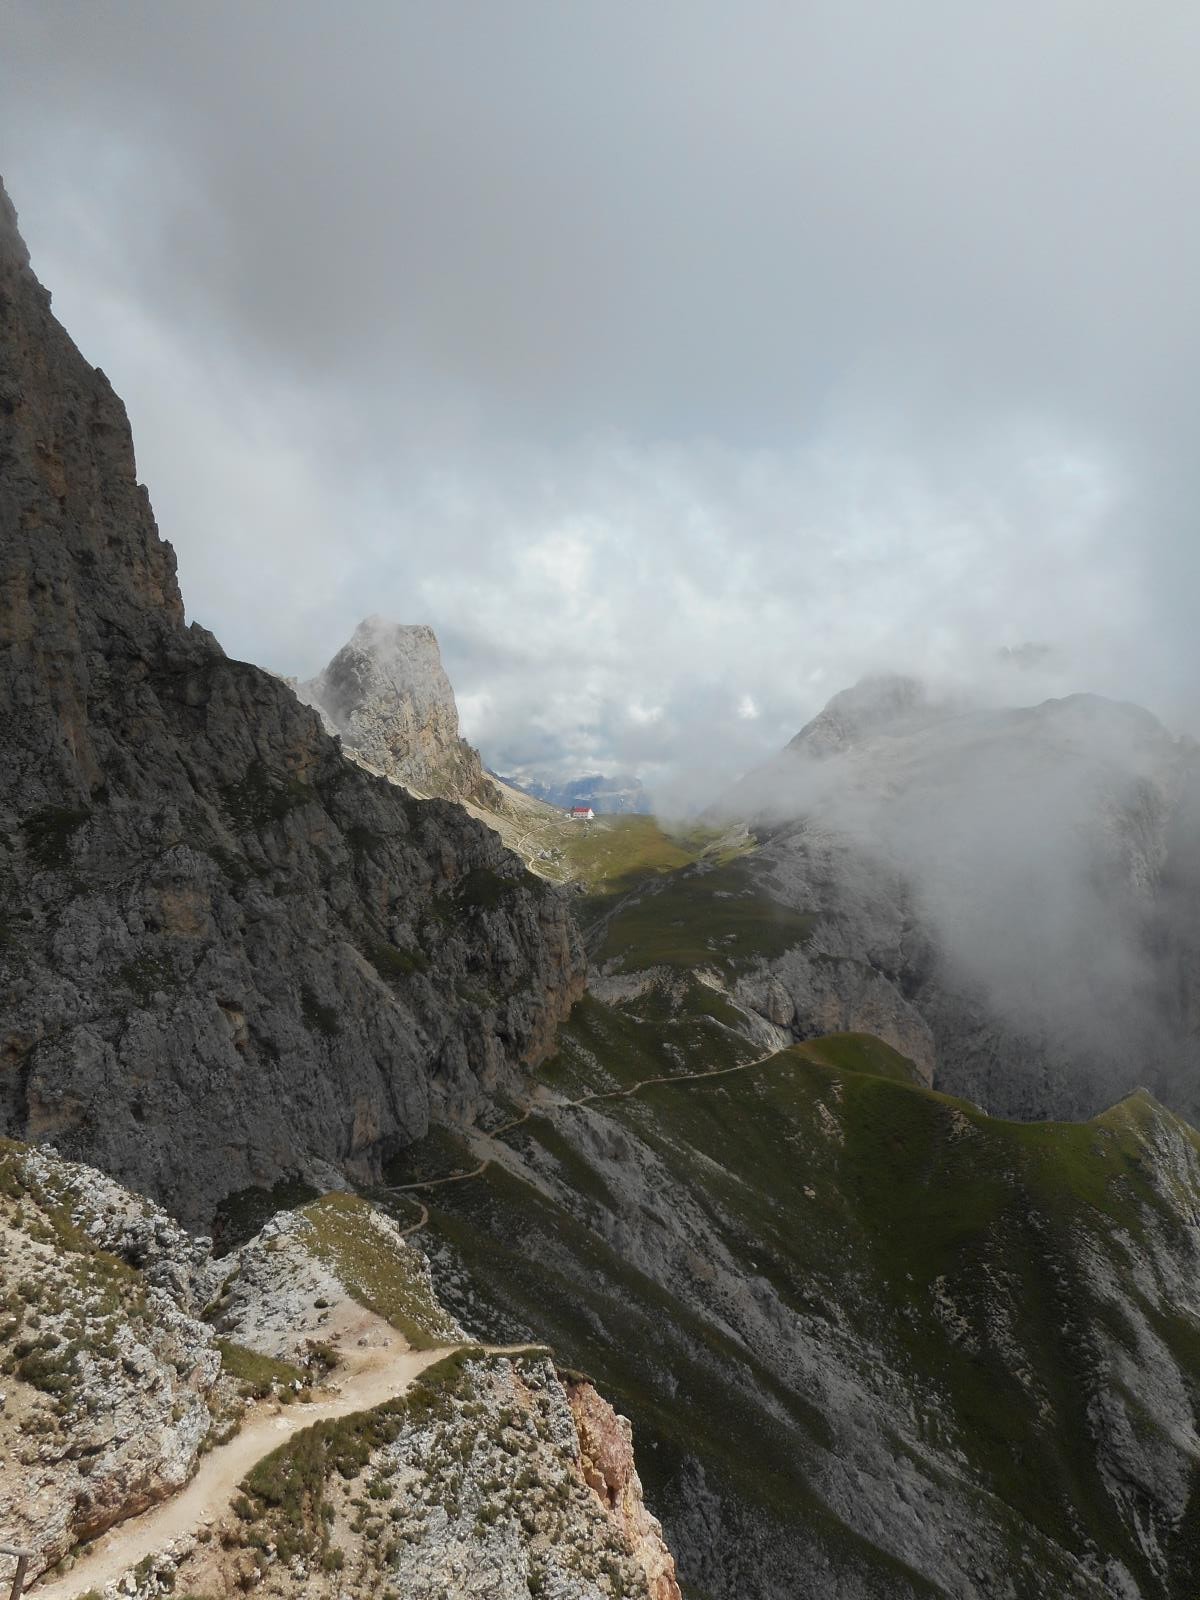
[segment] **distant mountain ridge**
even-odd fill
[[[637,777],[625,774],[608,776],[596,773],[558,783],[545,782],[531,776],[498,776],[502,782],[532,797],[564,810],[580,806],[590,806],[598,815],[621,814],[651,814],[653,810],[651,796]]]
[[[803,1030],[862,1029],[878,1034],[918,1062],[937,1088],[965,1095],[999,1114],[1023,1118],[1089,1116],[1144,1082],[1167,1103],[1194,1117],[1200,1109],[1200,748],[1173,736],[1145,709],[1082,693],[1028,707],[984,708],[938,699],[913,679],[875,677],[841,693],[773,760],[730,790],[715,814],[748,820],[763,842],[758,864],[785,901],[820,916],[809,947],[789,953],[772,974],[775,1011],[786,1010]]]

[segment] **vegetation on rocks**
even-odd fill
[[[332,1270],[354,1298],[399,1330],[413,1349],[428,1349],[460,1339],[460,1329],[438,1304],[420,1256],[405,1245],[369,1202],[342,1192],[332,1192],[305,1206],[300,1213],[312,1226],[312,1234],[305,1236],[307,1247]]]
[[[289,1592],[313,1570],[336,1574],[340,1586],[427,1600],[456,1589],[464,1571],[490,1570],[499,1594],[530,1597],[567,1593],[603,1600],[629,1600],[650,1594],[645,1571],[607,1500],[584,1479],[579,1436],[561,1384],[545,1357],[500,1358],[466,1347],[427,1369],[402,1398],[372,1410],[310,1428],[254,1467],[235,1506],[242,1525],[227,1536],[255,1554],[269,1594]],[[678,1595],[665,1583],[655,1595]]]

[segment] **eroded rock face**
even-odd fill
[[[0,201],[0,688],[5,706],[0,754],[0,1126],[94,1162],[203,1226],[224,1194],[321,1160],[370,1177],[391,1149],[423,1133],[435,1107],[469,1117],[491,1090],[551,1049],[557,1022],[583,987],[583,956],[565,903],[459,808],[441,801],[418,802],[345,760],[313,711],[270,674],[227,658],[209,632],[185,622],[171,547],[159,538],[145,489],[137,482],[127,415],[103,374],[86,363],[51,314],[4,196]]]
[[[590,1383],[569,1380],[564,1384],[578,1435],[582,1475],[601,1504],[621,1529],[626,1541],[645,1574],[649,1600],[681,1600],[673,1558],[663,1541],[661,1524],[647,1512],[634,1458],[632,1428],[627,1418],[618,1415]]]
[[[64,1563],[68,1576],[48,1579],[53,1593],[148,1599],[171,1593],[233,1594],[248,1588],[294,1600],[338,1600],[347,1593],[431,1600],[560,1596],[567,1600],[679,1600],[672,1560],[643,1504],[628,1429],[590,1387],[561,1379],[543,1349],[489,1354],[473,1344],[435,1297],[427,1260],[387,1216],[341,1191],[276,1216],[240,1249],[216,1261],[208,1239],[190,1236],[160,1209],[95,1170],[6,1140],[0,1147],[0,1261],[6,1293],[0,1336],[0,1514],[7,1537],[34,1550],[33,1579]],[[92,1551],[77,1547],[182,1491],[209,1447],[217,1449],[201,1502],[172,1509],[164,1523],[121,1528]],[[299,1470],[282,1495],[259,1496],[255,1464],[277,1447],[295,1450]],[[222,1467],[222,1448],[246,1427],[258,1428],[258,1457],[238,1442]],[[322,1472],[312,1472],[314,1427],[332,1442]],[[434,1352],[414,1371],[407,1340],[417,1337]],[[371,1399],[361,1409],[346,1391],[365,1380]]]
[[[186,1483],[213,1428],[222,1363],[211,1331],[196,1315],[212,1276],[207,1241],[190,1239],[161,1210],[121,1190],[96,1171],[5,1142],[0,1154],[0,1255],[6,1310],[0,1341],[6,1372],[0,1416],[0,1521],[7,1539],[37,1550],[34,1573],[51,1565],[80,1541],[170,1495]]]
[[[499,790],[484,773],[479,755],[461,736],[453,690],[444,669],[436,636],[429,626],[396,624],[376,615],[365,619],[318,677],[296,685],[297,695],[320,712],[329,730],[340,735],[345,748],[398,783],[426,794],[473,802],[491,810],[502,804]]]
[[[579,1416],[550,1360],[536,1358],[481,1357],[416,1386],[349,1483],[331,1471],[321,1489],[328,1549],[289,1554],[285,1548],[264,1566],[249,1553],[212,1546],[183,1565],[178,1579],[205,1592],[233,1593],[253,1571],[256,1593],[296,1600],[340,1600],[341,1595],[393,1593],[422,1600],[680,1600],[669,1552],[651,1549],[658,1527],[645,1513],[631,1460],[595,1440],[603,1408],[586,1401],[589,1433],[579,1432]],[[601,1451],[618,1480],[616,1505],[586,1482],[592,1446]],[[276,1548],[269,1504],[262,1506],[263,1522],[251,1531]],[[248,1531],[230,1518],[235,1539]]]

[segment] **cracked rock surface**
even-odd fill
[[[106,378],[84,360],[51,314],[49,296],[32,274],[10,202],[0,191],[0,684],[6,710],[0,737],[0,1127],[96,1163],[205,1228],[223,1195],[324,1163],[370,1178],[390,1151],[423,1133],[435,1109],[466,1117],[552,1047],[557,1023],[583,987],[583,956],[565,903],[456,805],[412,799],[346,760],[313,711],[272,675],[226,657],[210,633],[185,621],[172,548],[158,536],[146,491],[137,480],[127,416]]]

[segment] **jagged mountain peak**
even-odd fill
[[[921,735],[924,730],[955,722],[953,735],[933,734],[933,738],[975,739],[1003,733],[1015,737],[1041,732],[1065,741],[1074,737],[1102,746],[1113,741],[1175,743],[1160,721],[1144,707],[1084,690],[1022,706],[996,706],[964,692],[937,691],[922,679],[901,673],[872,674],[837,692],[785,747],[789,751],[817,757],[839,755],[866,746],[876,739],[899,740]]]
[[[403,624],[373,613],[357,625],[350,639],[336,654],[323,675],[328,679],[336,677],[335,668],[346,674],[357,670],[368,683],[389,684],[408,693],[416,700],[453,706],[457,726],[457,714],[452,687],[443,665],[438,641],[433,628],[426,624]]]
[[[494,808],[501,804],[499,793],[484,772],[478,753],[461,736],[454,692],[443,665],[436,634],[427,624],[402,624],[376,614],[364,618],[320,674],[295,686],[298,696],[320,712],[329,730],[341,736],[344,747],[365,763],[410,789]]]
[[[809,721],[790,742],[787,748],[816,756],[840,753],[875,733],[900,731],[946,712],[932,699],[927,686],[917,678],[898,674],[875,674],[863,678],[853,685],[836,693],[817,716]]]

